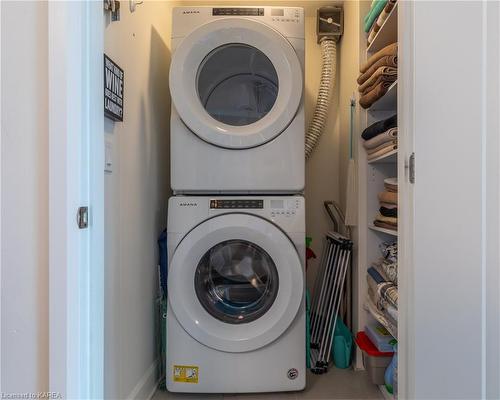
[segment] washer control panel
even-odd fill
[[[264,201],[261,199],[210,199],[210,209],[264,209]]]
[[[305,229],[305,199],[301,196],[281,196],[277,195],[267,196],[214,196],[174,196],[169,199],[168,225],[169,231],[178,233],[187,232],[202,221],[223,215],[240,214],[259,217],[273,223],[285,232],[298,234],[302,238],[300,242],[302,245]],[[249,217],[248,221],[250,229],[253,219]]]
[[[259,198],[229,198],[213,198],[209,200],[209,209],[217,214],[220,212],[252,210],[264,216],[270,217],[273,219],[279,219],[289,217],[293,217],[298,214],[301,207],[301,197],[276,198],[278,197],[265,199]]]

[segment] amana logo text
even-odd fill
[[[179,206],[184,207],[190,207],[197,206],[199,205],[195,202],[183,202],[179,204]]]

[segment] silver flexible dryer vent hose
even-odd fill
[[[313,117],[310,123],[306,134],[305,143],[305,154],[306,160],[309,159],[323,132],[327,120],[331,97],[332,92],[335,85],[336,67],[336,41],[326,38],[321,41],[322,59],[322,68],[320,84],[315,108]]]

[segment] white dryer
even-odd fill
[[[296,193],[304,189],[304,141],[305,133],[303,88],[304,66],[304,12],[302,8],[283,7],[181,7],[173,9],[172,48],[173,54],[169,77],[172,100],[171,123],[171,183],[174,193]]]
[[[306,363],[305,288],[305,218],[304,199],[300,196],[274,197],[190,197],[177,196],[169,200],[168,240],[169,258],[167,332],[167,389],[174,392],[233,393],[285,391],[302,390],[305,386]]]

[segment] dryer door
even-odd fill
[[[226,352],[244,352],[262,347],[278,338],[292,323],[303,300],[304,278],[300,258],[292,242],[279,228],[264,219],[246,214],[225,214],[205,221],[189,232],[176,249],[169,268],[168,293],[171,308],[179,322],[190,335],[204,345]]]
[[[203,140],[216,146],[233,149],[250,148],[261,145],[273,139],[286,129],[296,114],[301,101],[303,84],[301,64],[291,44],[279,33],[263,23],[247,19],[232,18],[214,21],[203,25],[182,40],[175,52],[172,60],[170,72],[170,88],[173,102],[181,118],[188,128]]]

